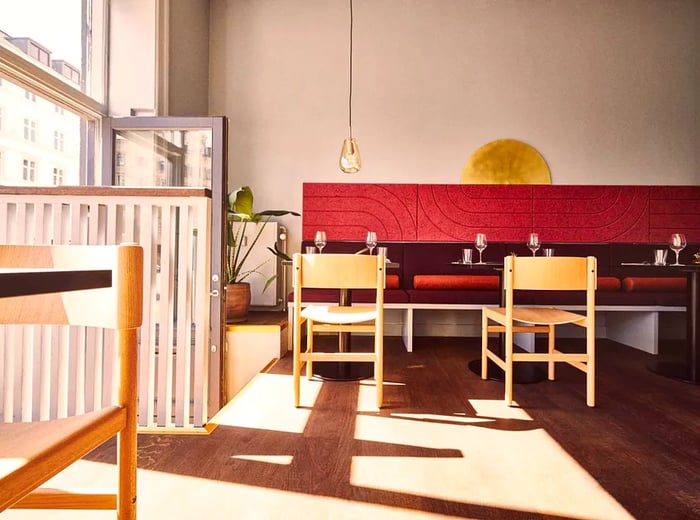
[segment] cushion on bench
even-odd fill
[[[625,277],[622,281],[623,289],[628,292],[667,292],[669,291],[686,292],[686,278],[682,277]]]
[[[597,291],[616,291],[620,290],[621,286],[621,280],[615,277],[602,276],[597,278]]]
[[[413,288],[423,290],[425,289],[458,290],[468,289],[473,290],[498,290],[499,286],[499,275],[415,275],[413,279]]]
[[[398,289],[400,285],[399,275],[395,274],[386,274],[385,279],[385,288],[388,289]]]

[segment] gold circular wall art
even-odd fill
[[[537,150],[523,142],[511,139],[502,139],[485,144],[472,154],[465,166],[462,173],[462,184],[551,184],[551,174],[546,162]]]

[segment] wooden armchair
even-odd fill
[[[0,297],[0,334],[4,334],[5,325],[26,324],[83,326],[114,330],[103,335],[86,334],[87,338],[99,338],[98,346],[113,345],[118,354],[118,392],[114,404],[103,407],[95,405],[94,410],[73,415],[60,412],[47,416],[47,411],[22,410],[18,422],[0,423],[0,511],[10,508],[45,509],[115,509],[120,520],[136,518],[137,336],[142,317],[143,253],[141,246],[133,244],[116,246],[0,246],[0,286],[0,294],[11,295],[9,270],[22,276],[22,269],[92,271],[89,275],[61,273],[59,277],[52,276],[55,287],[37,287],[30,281],[29,285],[14,284],[22,296]],[[115,494],[86,494],[39,488],[48,480],[115,435],[117,439],[118,490]],[[95,270],[101,270],[107,282],[95,283]],[[76,277],[79,283],[76,290],[66,288]],[[57,291],[50,294],[32,294],[38,291]],[[5,408],[5,421],[13,419]],[[54,415],[71,415],[57,419]]]

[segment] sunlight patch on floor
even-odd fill
[[[138,519],[190,520],[194,518],[234,518],[238,520],[275,520],[281,518],[310,520],[347,519],[425,520],[453,518],[447,516],[400,508],[253,486],[144,470],[138,470],[137,492],[138,496]],[[1,513],[2,520],[115,520],[115,511],[85,511],[11,510]],[[115,472],[115,466],[81,461],[77,465],[54,479],[54,483],[75,481],[99,484],[114,481],[105,478],[109,472],[113,476]]]
[[[220,425],[271,430],[292,433],[302,433],[305,427],[316,399],[323,383],[319,381],[311,380],[301,377],[301,391],[300,408],[295,408],[293,402],[293,380],[292,376],[266,373],[262,373],[255,376],[251,382],[243,388],[216,418],[216,423]]]
[[[233,459],[244,460],[274,464],[281,465],[291,465],[293,460],[293,456],[289,455],[235,455],[230,457]]]
[[[514,427],[512,420],[470,424],[448,424],[430,421],[419,421],[397,417],[357,416],[355,438],[361,440],[454,451],[462,456],[442,456],[438,450],[434,455],[403,457],[366,456],[352,458],[351,481],[353,485],[464,503],[502,508],[508,510],[544,513],[579,519],[604,518],[608,519],[631,518],[630,514],[543,430],[538,428],[525,429],[531,422],[525,419],[520,427]],[[583,511],[580,504],[588,504]]]

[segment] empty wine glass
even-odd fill
[[[369,253],[371,256],[374,249],[377,245],[377,239],[376,232],[370,231],[367,232],[366,241],[366,245],[369,250]]]
[[[537,255],[536,254],[536,251],[540,249],[541,244],[539,238],[538,233],[530,233],[527,243],[527,247],[532,251],[533,256]]]
[[[325,231],[317,231],[315,235],[314,242],[314,243],[318,249],[320,254],[322,253],[322,249],[326,246],[327,242],[327,239]]]
[[[675,233],[671,235],[669,241],[669,245],[670,249],[674,251],[676,255],[676,261],[673,265],[681,265],[679,262],[679,255],[680,251],[684,249],[687,245],[686,240],[684,234],[680,233]]]
[[[479,253],[479,264],[483,264],[482,255],[483,250],[485,250],[487,246],[487,241],[485,233],[477,233],[475,240],[475,247]]]

